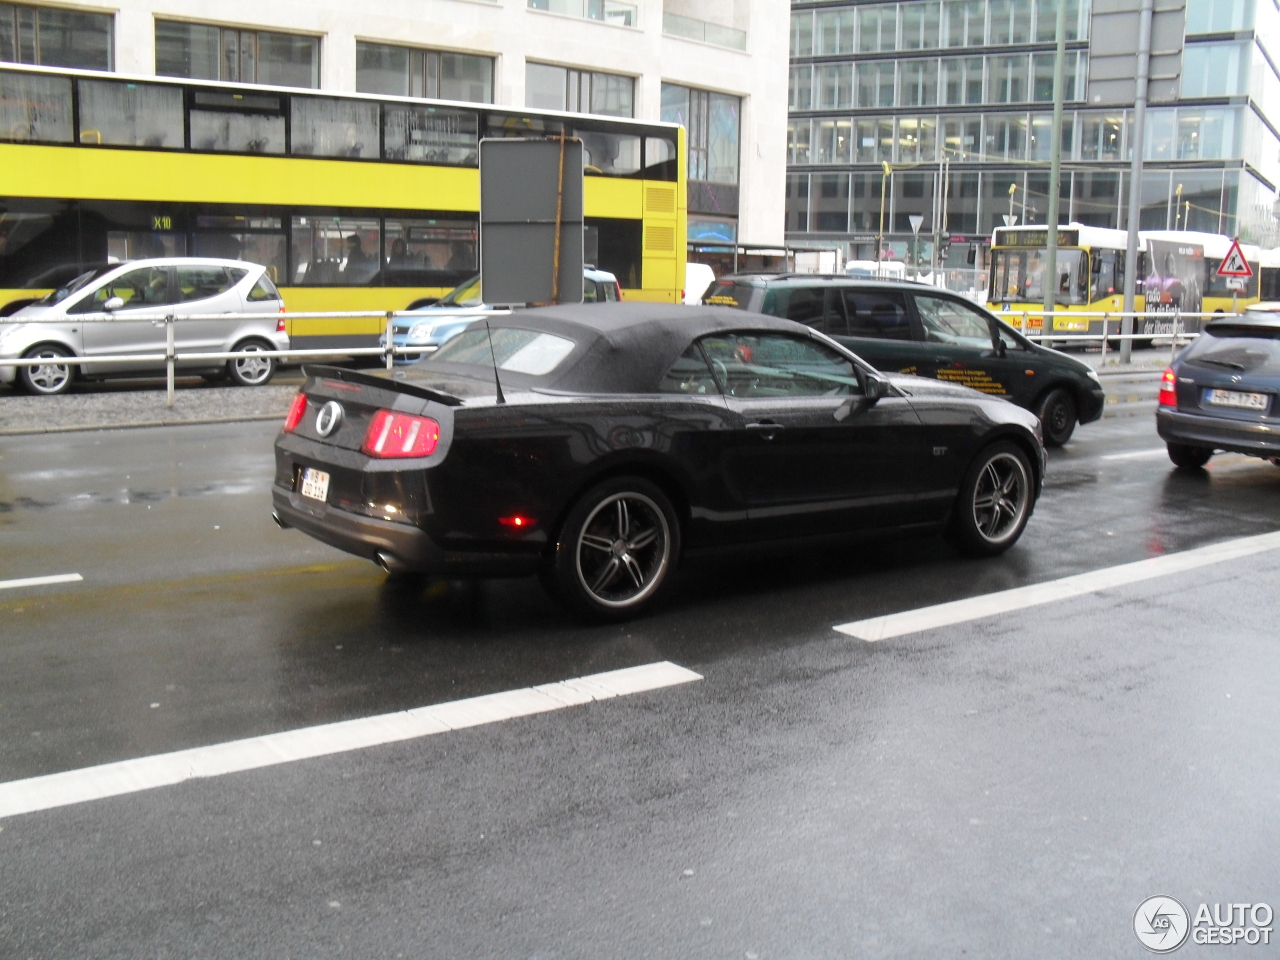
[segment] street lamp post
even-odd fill
[[[1067,0],[1058,0],[1056,22],[1056,44],[1053,81],[1053,106],[1051,140],[1051,167],[1047,217],[1046,272],[1046,281],[1043,286],[1043,302],[1042,331],[1050,313],[1056,311],[1060,283],[1057,270],[1058,232],[1061,178],[1062,122],[1064,91],[1065,32],[1065,16]]]
[[[882,164],[882,178],[880,204],[879,227],[876,242],[876,272],[878,277],[881,272],[881,264],[883,256],[883,236],[886,196],[886,185],[892,173],[892,165],[885,160]]]

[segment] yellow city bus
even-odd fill
[[[625,299],[680,303],[685,270],[686,176],[684,129],[678,125],[402,97],[364,95],[6,65],[0,68],[0,314],[8,314],[87,269],[103,264],[152,256],[231,256],[267,265],[291,312],[397,310],[441,294],[478,272],[479,140],[486,137],[537,137],[565,132],[584,141],[587,261],[617,276]],[[377,319],[294,319],[289,333],[296,348],[376,345],[385,324]]]
[[[1259,300],[1260,250],[1254,245],[1242,244],[1242,249],[1254,273],[1234,296],[1229,280],[1216,274],[1233,241],[1227,236],[1188,231],[1140,231],[1135,308],[1139,312],[1196,314],[1230,312],[1236,304],[1240,309]],[[1058,228],[1057,279],[1057,315],[1053,318],[1052,332],[1101,335],[1103,318],[1071,317],[1069,313],[1101,313],[1123,311],[1127,235],[1125,231],[1074,224]],[[989,308],[1004,313],[1013,326],[1021,326],[1024,311],[1028,332],[1040,333],[1048,234],[1046,227],[1020,226],[995,229],[991,250]],[[1140,318],[1133,329],[1136,334],[1171,334],[1173,319]],[[1182,321],[1182,330],[1198,330],[1200,321],[1190,318]],[[1110,321],[1110,333],[1120,332],[1120,320]]]

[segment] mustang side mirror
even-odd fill
[[[888,394],[888,383],[877,374],[868,372],[864,378],[864,394],[868,402],[873,404]]]
[[[108,312],[112,312],[123,308],[125,304],[124,300],[118,296],[113,296],[106,301],[103,305],[104,310]]]

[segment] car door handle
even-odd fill
[[[760,421],[746,423],[746,430],[755,431],[765,440],[771,440],[782,427],[782,425],[773,421]]]

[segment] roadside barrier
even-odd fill
[[[176,370],[181,364],[197,364],[246,358],[271,358],[288,363],[307,359],[379,357],[391,372],[397,357],[423,355],[422,347],[403,347],[394,344],[395,320],[408,317],[418,321],[435,321],[455,317],[509,316],[510,309],[479,309],[459,308],[424,312],[392,311],[298,312],[288,313],[230,313],[177,316],[171,313],[119,314],[103,313],[51,318],[0,318],[0,341],[6,326],[148,321],[165,328],[165,351],[96,357],[74,356],[0,360],[0,367],[20,367],[165,363],[168,408],[174,405]],[[239,351],[178,350],[175,333],[178,324],[215,321],[232,323],[324,319],[375,319],[385,319],[385,331],[379,346]],[[1240,314],[1135,312],[1023,311],[1013,314],[1008,312],[997,314],[1031,341],[1046,342],[1100,341],[1104,361],[1110,345],[1125,341],[1169,340],[1171,359],[1180,344],[1187,344],[1200,333],[1184,328],[1187,320],[1222,319]],[[1168,330],[1128,334],[1110,333],[1111,324],[1127,317],[1159,320]],[[1053,331],[1046,334],[1044,321],[1058,319],[1102,321],[1100,332]],[[1041,321],[1038,333],[1031,320]]]
[[[393,370],[395,357],[423,355],[422,347],[402,347],[394,344],[395,320],[402,317],[422,321],[444,320],[452,316],[467,317],[508,316],[510,309],[438,309],[430,313],[399,311],[363,311],[195,314],[178,317],[171,313],[130,313],[124,316],[110,313],[78,314],[72,317],[40,318],[0,318],[0,342],[6,326],[35,325],[65,326],[69,324],[123,322],[149,322],[165,328],[165,351],[105,356],[78,356],[11,359],[0,359],[0,367],[24,367],[164,363],[167,383],[166,406],[174,406],[176,370],[179,366],[245,358],[272,358],[286,363],[307,359],[375,357],[384,359],[387,371]],[[179,350],[176,345],[176,328],[178,324],[215,321],[232,323],[255,322],[260,323],[314,319],[375,319],[385,319],[385,329],[379,346],[237,351]]]

